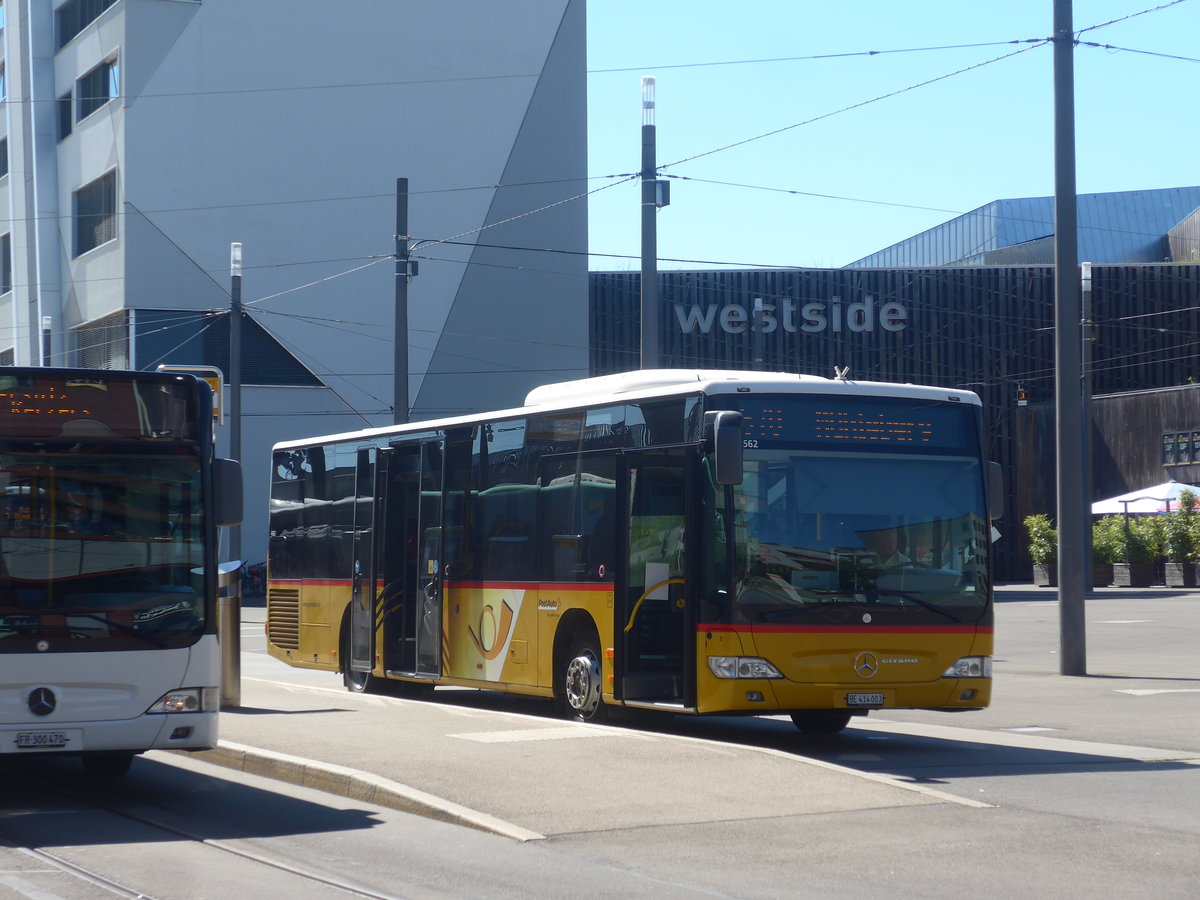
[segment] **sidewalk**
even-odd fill
[[[879,775],[865,776],[837,766],[766,748],[696,740],[681,734],[575,723],[543,715],[498,712],[475,690],[447,700],[420,701],[252,679],[243,681],[242,707],[222,713],[220,748],[190,756],[234,769],[496,833],[522,841],[581,831],[721,820],[874,809],[960,801],[933,788]],[[796,770],[794,776],[780,777],[780,768]]]
[[[1122,599],[1140,599],[1170,597],[1193,597],[1200,602],[1200,588],[1178,588],[1161,585],[1152,585],[1148,587],[1122,587],[1111,585],[1109,586],[1088,588],[1085,595],[1087,598]],[[1029,582],[1007,582],[998,584],[994,587],[994,598],[996,603],[1017,601],[1058,599],[1059,587],[1042,587]]]

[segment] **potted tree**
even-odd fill
[[[1159,556],[1162,539],[1161,522],[1156,516],[1122,516],[1122,547],[1121,560],[1114,564],[1114,581],[1117,586],[1128,587],[1145,587],[1154,583],[1156,572],[1155,560]]]
[[[1197,513],[1197,496],[1193,491],[1184,490],[1180,492],[1179,509],[1164,516],[1163,528],[1166,557],[1164,572],[1165,582],[1168,587],[1197,587],[1196,561],[1197,547],[1197,521],[1200,517]]]
[[[1057,531],[1047,514],[1034,514],[1026,517],[1024,521],[1029,540],[1029,552],[1033,567],[1033,576],[1034,584],[1040,587],[1052,587],[1057,585]]]
[[[1120,560],[1123,547],[1123,528],[1120,516],[1108,516],[1094,521],[1092,531],[1092,555],[1093,587],[1104,587],[1112,584],[1114,576],[1114,564]]]

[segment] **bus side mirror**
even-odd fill
[[[995,520],[1001,518],[1004,513],[1004,486],[1002,469],[1000,464],[996,462],[987,462],[988,477],[987,488],[987,496],[990,519]]]
[[[216,459],[214,470],[214,509],[217,526],[229,526],[241,524],[243,516],[243,484],[240,462],[232,459]]]
[[[742,414],[736,411],[722,410],[706,413],[706,425],[710,435],[713,457],[715,482],[719,485],[737,485],[743,483],[743,471]]]

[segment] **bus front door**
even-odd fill
[[[678,451],[659,453],[624,454],[621,480],[623,512],[626,516],[627,556],[616,592],[616,697],[632,704],[695,708],[694,678],[689,677],[694,659],[695,606],[688,599],[696,580],[687,577],[695,556],[692,546],[694,539],[687,528],[695,491],[689,489],[695,467],[691,456]]]

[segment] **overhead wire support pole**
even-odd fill
[[[641,79],[642,102],[641,209],[640,343],[640,369],[652,369],[660,367],[659,343],[660,339],[659,309],[657,286],[657,244],[656,221],[658,188],[657,183],[655,109],[655,79],[649,75]]]
[[[1083,520],[1085,524],[1083,535],[1086,585],[1085,590],[1090,597],[1095,594],[1093,579],[1088,575],[1092,570],[1094,555],[1092,528],[1087,525],[1091,520],[1091,503],[1094,478],[1094,463],[1092,449],[1091,418],[1094,345],[1097,337],[1093,314],[1092,281],[1092,262],[1085,261],[1080,264],[1081,316],[1081,371],[1080,386],[1082,431],[1081,436],[1081,449],[1084,472]]]
[[[1053,0],[1054,83],[1055,260],[1055,382],[1059,610],[1060,614],[1060,674],[1086,676],[1086,650],[1084,604],[1087,569],[1084,535],[1086,529],[1084,480],[1089,467],[1080,457],[1084,451],[1081,380],[1081,288],[1079,271],[1076,197],[1073,62],[1074,42],[1071,0]]]
[[[395,281],[394,365],[393,424],[408,423],[410,406],[408,373],[409,367],[408,295],[409,265],[408,206],[409,194],[408,178],[397,178],[396,187]]]
[[[242,378],[241,328],[243,311],[242,302],[242,244],[236,242],[230,244],[231,301],[229,335],[229,420],[230,424],[229,441],[229,457],[240,462],[242,458],[241,390]],[[230,549],[230,561],[241,561],[241,524],[233,524],[229,529]]]

